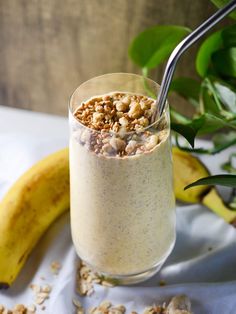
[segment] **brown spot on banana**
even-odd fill
[[[7,289],[11,286],[9,284],[4,282],[0,282],[0,290],[3,289]]]
[[[26,255],[27,252],[24,252],[20,258],[19,257],[18,264],[22,264],[20,263],[25,259]]]

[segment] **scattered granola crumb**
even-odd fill
[[[53,261],[50,266],[51,266],[51,270],[53,274],[57,275],[59,272],[61,268],[61,266],[60,262],[56,261]]]
[[[22,304],[18,304],[14,306],[13,310],[13,314],[24,314],[26,310],[26,307]]]
[[[78,308],[82,307],[82,306],[79,300],[75,299],[72,300],[72,301],[74,305]]]
[[[94,284],[100,284],[107,287],[113,287],[115,284],[107,279],[106,279],[98,274],[92,271],[84,262],[80,261],[78,266],[77,273],[77,292],[82,296],[91,296],[94,292]]]
[[[166,286],[167,283],[165,282],[167,281],[161,280],[159,282],[159,286]]]
[[[189,299],[186,295],[177,295],[172,298],[170,302],[167,307],[165,302],[161,305],[157,305],[149,306],[144,309],[143,314],[194,314],[191,310],[191,303]],[[106,300],[102,302],[97,306],[93,307],[87,312],[90,314],[126,314],[126,308],[123,304],[119,304],[114,306],[110,301]],[[36,314],[36,306],[33,304],[27,307],[22,304],[16,304],[12,310],[7,309],[4,305],[0,304],[0,314]],[[84,314],[85,311],[82,305],[78,299],[73,299],[72,301],[76,309],[76,314]],[[43,311],[47,310],[46,309],[45,305],[43,305],[39,308]],[[131,311],[130,314],[139,314],[135,311]]]
[[[90,296],[93,292],[93,285],[90,278],[92,277],[90,276],[91,270],[82,262],[80,262],[77,271],[77,291],[81,296],[85,296],[89,292]]]
[[[79,300],[75,299],[72,300],[74,305],[75,305],[76,309],[76,314],[84,314],[84,310],[82,305],[81,304]]]
[[[186,295],[178,295],[174,297],[173,297],[168,305],[166,310],[166,314],[192,314],[191,307],[191,303],[189,299]]]
[[[35,299],[35,303],[38,305],[42,305],[42,308],[44,303],[47,299],[49,299],[52,288],[51,286],[47,284],[43,286],[38,285],[34,284],[31,284],[30,287],[34,293]]]
[[[21,304],[16,304],[12,310],[8,309],[2,305],[0,305],[0,314],[32,314],[36,313],[36,307],[34,306],[26,307],[25,305]]]
[[[91,309],[89,311],[90,314],[124,314],[126,311],[126,309],[124,305],[121,305],[113,306],[111,302],[107,301],[103,301],[101,304],[96,307],[94,307]]]
[[[3,312],[3,314],[13,314],[13,312],[12,311],[5,308]]]
[[[156,305],[150,306],[145,308],[143,314],[164,314],[165,312],[165,304],[161,305]]]
[[[46,285],[41,288],[42,292],[49,293],[51,292],[52,288],[51,286],[47,284],[48,285]]]
[[[109,309],[112,305],[113,304],[109,301],[106,300],[104,301],[100,304],[101,309],[102,308],[104,308]]]
[[[27,314],[35,313],[36,311],[36,306],[33,304],[32,304],[28,306],[27,309]]]
[[[40,297],[36,297],[35,302],[37,305],[40,305],[44,303],[44,299]]]
[[[41,287],[38,285],[34,284],[30,284],[30,287],[36,294],[40,292],[41,291]]]
[[[114,283],[110,282],[112,281],[103,280],[101,283],[103,286],[108,287],[114,287]]]

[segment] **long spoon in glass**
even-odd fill
[[[167,63],[164,74],[161,84],[159,93],[157,97],[155,114],[153,116],[153,122],[162,115],[164,110],[167,96],[171,81],[178,61],[181,55],[200,38],[216,24],[236,8],[236,0],[233,0],[225,6],[219,10],[204,22],[197,28],[179,43],[173,51],[170,56]]]

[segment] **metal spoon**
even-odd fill
[[[176,65],[181,55],[193,44],[200,38],[209,30],[222,19],[236,8],[236,0],[233,0],[225,6],[219,10],[213,15],[204,22],[196,29],[180,42],[173,51],[170,56],[167,63],[164,74],[161,84],[159,93],[157,97],[156,106],[156,111],[153,117],[153,121],[156,121],[158,115],[160,118],[163,113],[165,106],[167,96],[171,81],[172,80]]]

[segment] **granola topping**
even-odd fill
[[[169,135],[166,129],[166,122],[164,116],[158,124],[147,129],[152,123],[151,119],[155,109],[155,100],[146,96],[119,92],[101,96],[97,96],[90,99],[83,103],[74,113],[74,117],[81,123],[80,127],[76,126],[74,129],[76,139],[89,150],[101,155],[108,156],[130,156],[143,153],[147,153],[152,150],[164,139]]]

